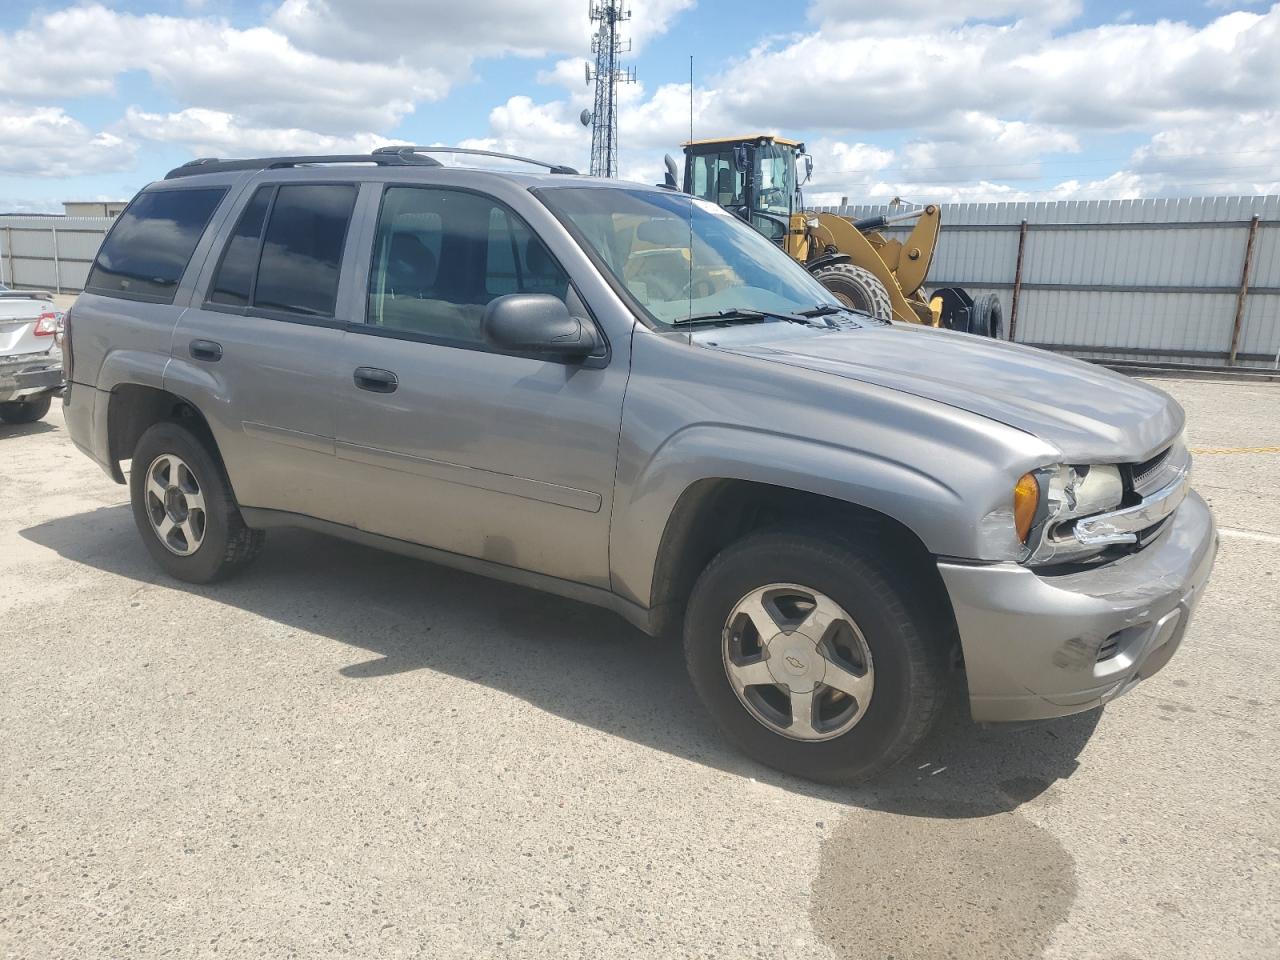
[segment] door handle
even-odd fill
[[[210,362],[218,362],[222,357],[222,346],[218,343],[210,340],[200,339],[190,341],[189,348],[190,356],[195,359]]]
[[[358,367],[354,372],[353,379],[357,388],[378,393],[392,393],[398,388],[398,378],[396,374],[384,369],[368,367]]]

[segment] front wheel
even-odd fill
[[[842,783],[869,779],[905,756],[926,735],[945,697],[945,666],[936,619],[907,600],[920,592],[904,572],[880,560],[871,546],[824,536],[792,533],[762,533],[729,546],[709,564],[695,586],[686,615],[684,644],[687,664],[695,688],[724,733],[747,754],[769,766],[813,780]]]

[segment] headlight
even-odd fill
[[[1035,565],[1080,559],[1099,552],[1098,548],[1079,543],[1072,534],[1072,521],[1119,508],[1124,496],[1124,487],[1119,468],[1114,465],[1058,465],[1041,469],[1020,478],[1014,490],[1014,515],[1016,532],[1025,549],[1023,562]],[[1034,513],[1029,506],[1032,496],[1036,497]]]

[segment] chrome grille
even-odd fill
[[[1165,449],[1148,460],[1133,466],[1133,484],[1136,489],[1142,489],[1156,476],[1172,451],[1172,446]]]

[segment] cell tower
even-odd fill
[[[590,175],[613,178],[617,173],[618,152],[617,135],[617,84],[634,83],[636,79],[635,68],[621,65],[618,57],[630,51],[630,41],[618,37],[618,24],[630,19],[631,13],[620,0],[590,0],[589,16],[591,23],[600,23],[592,37],[592,52],[596,63],[586,65],[586,83],[595,83],[594,110],[583,110],[580,118],[583,125],[592,127]]]

